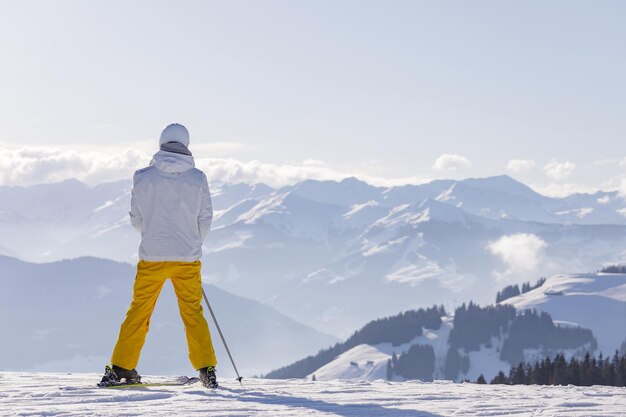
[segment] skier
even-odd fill
[[[201,277],[201,245],[209,231],[213,214],[210,194],[206,175],[200,170],[195,168],[194,158],[189,150],[189,132],[182,124],[171,124],[164,129],[160,137],[160,149],[154,156],[149,166],[135,172],[131,194],[131,208],[129,214],[132,225],[142,234],[132,301],[120,330],[119,336],[111,358],[112,367],[107,367],[100,385],[114,384],[124,378],[127,383],[140,383],[141,377],[135,369],[149,328],[150,318],[164,282],[169,278],[172,282],[178,301],[180,313],[184,323],[190,362],[198,372],[203,385],[209,388],[216,388],[218,384],[215,373],[216,359],[208,326],[203,314],[201,303],[202,296]]]

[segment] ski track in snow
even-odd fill
[[[606,387],[497,386],[437,381],[430,383],[415,381],[402,382],[341,380],[329,381],[244,379],[244,389],[234,380],[222,380],[220,388],[214,391],[208,390],[199,385],[171,387],[140,387],[129,389],[102,389],[94,386],[101,376],[97,374],[69,374],[0,372],[0,416],[142,416],[201,415],[238,417],[257,416],[422,417],[443,416],[626,416],[626,388]],[[144,381],[161,382],[172,378],[145,376]]]

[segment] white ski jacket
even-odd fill
[[[210,193],[206,176],[201,170],[195,168],[193,156],[184,148],[188,154],[177,153],[161,150],[155,154],[149,166],[135,172],[131,194],[131,208],[129,214],[132,225],[141,233],[141,243],[139,249],[139,259],[147,261],[178,261],[191,262],[199,260],[202,255],[201,244],[209,232],[213,214]]]

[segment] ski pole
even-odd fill
[[[202,293],[206,304],[218,331],[219,334],[227,352],[229,357],[237,376],[237,380],[243,388],[242,380],[244,378],[240,376],[237,369],[234,361],[227,344],[214,313],[209,302],[203,287],[202,288]]]

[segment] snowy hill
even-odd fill
[[[381,343],[373,345],[363,344],[354,347],[341,354],[337,358],[306,376],[308,380],[314,377],[319,380],[352,379],[373,381],[379,379],[388,379],[387,371],[388,361],[392,359],[393,355],[408,351],[411,346],[417,344],[433,346],[436,357],[435,369],[440,370],[444,368],[444,363],[448,348],[447,342],[452,325],[452,317],[447,316],[442,318],[443,322],[440,328],[436,330],[424,329],[423,335],[413,338],[410,342],[397,345],[390,343]],[[508,366],[505,362],[500,362],[503,367],[497,369],[494,374]],[[436,377],[444,378],[443,372],[437,372]]]
[[[261,184],[211,185],[215,210],[214,227],[204,246],[205,279],[232,293],[270,305],[286,315],[326,333],[344,337],[365,322],[406,309],[443,302],[449,309],[468,299],[484,304],[492,301],[501,282],[521,282],[560,272],[594,270],[605,263],[619,263],[626,252],[626,217],[620,213],[626,205],[616,193],[580,194],[561,199],[545,197],[507,176],[462,180],[437,180],[428,184],[386,188],[374,187],[352,178],[341,181],[306,181],[276,190]],[[90,187],[75,180],[61,183],[23,187],[0,187],[0,253],[29,261],[44,262],[83,256],[94,256],[134,263],[140,238],[130,225],[127,217],[130,183],[125,181]]]
[[[218,390],[210,391],[198,386],[141,388],[121,390],[95,388],[93,382],[99,380],[99,374],[61,374],[0,372],[0,416],[33,415],[61,415],[69,417],[91,415],[124,416],[133,415],[168,416],[175,415],[256,416],[297,417],[301,416],[382,417],[496,416],[526,416],[539,415],[549,417],[623,416],[626,404],[623,388],[598,386],[588,387],[566,386],[562,387],[459,384],[442,381],[431,383],[373,381],[343,381],[313,382],[305,380],[278,380],[246,379],[242,389],[236,381],[223,379]],[[151,381],[166,381],[167,377],[152,376]]]
[[[489,381],[500,371],[508,372],[510,367],[522,361],[531,362],[562,353],[569,357],[581,357],[587,352],[610,356],[626,342],[626,330],[623,325],[626,315],[626,274],[586,274],[558,275],[548,278],[542,285],[516,297],[510,298],[494,306],[480,307],[470,304],[456,309],[455,314],[442,315],[440,325],[435,320],[425,325],[415,318],[408,318],[405,313],[369,323],[342,344],[320,351],[318,355],[301,360],[272,372],[266,376],[273,378],[305,377],[323,380],[354,378],[368,380],[382,379],[402,380],[408,378],[403,372],[402,355],[409,355],[412,348],[419,345],[424,357],[405,360],[413,368],[424,367],[425,371],[419,379],[469,379],[475,381],[482,373]],[[397,336],[405,334],[419,326],[422,331],[416,336],[402,339]],[[397,356],[398,365],[388,369],[393,354]],[[375,329],[376,322],[396,331]],[[433,353],[432,359],[425,359],[429,351]]]
[[[0,346],[0,370],[99,371],[107,364],[131,298],[135,270],[131,265],[95,258],[83,258],[46,264],[32,264],[0,256],[0,327],[2,331],[2,342]],[[297,359],[335,341],[333,337],[322,334],[291,319],[260,303],[231,294],[213,285],[205,284],[205,289],[224,332],[239,369],[245,375],[259,374],[284,363],[285,358]],[[184,331],[171,284],[166,283],[157,304],[139,366],[140,371],[155,373],[189,373],[191,366],[188,362]],[[231,375],[231,366],[209,315],[204,313],[210,326],[222,376]]]
[[[365,344],[361,344],[341,354],[333,361],[325,365],[306,377],[307,379],[330,380],[350,379],[355,380],[377,380],[386,378],[386,372],[387,362],[392,356],[384,352],[376,346],[372,346]]]
[[[417,337],[409,343],[397,346],[390,343],[385,343],[372,346],[364,344],[355,347],[343,353],[335,359],[306,376],[307,380],[314,378],[321,381],[348,379],[365,380],[372,381],[388,378],[387,369],[388,361],[392,360],[394,354],[400,354],[408,351],[412,345],[428,345],[433,346],[435,354],[435,378],[445,378],[445,365],[449,347],[447,342],[449,333],[452,327],[452,317],[447,317],[440,330],[433,332],[427,332],[425,336]],[[483,347],[481,350],[469,353],[469,370],[463,374],[461,379],[468,379],[475,382],[480,375],[491,379],[500,371],[508,371],[510,364],[500,359],[498,349],[494,347],[489,348]],[[392,376],[392,380],[401,381],[405,379],[397,376]]]
[[[598,349],[606,355],[612,355],[626,340],[626,329],[623,324],[626,319],[626,274],[618,274],[594,273],[596,274],[570,274],[553,276],[542,286],[524,294],[502,301],[502,304],[509,304],[518,309],[536,309],[549,313],[555,321],[568,325],[578,325],[592,330],[598,342]]]

